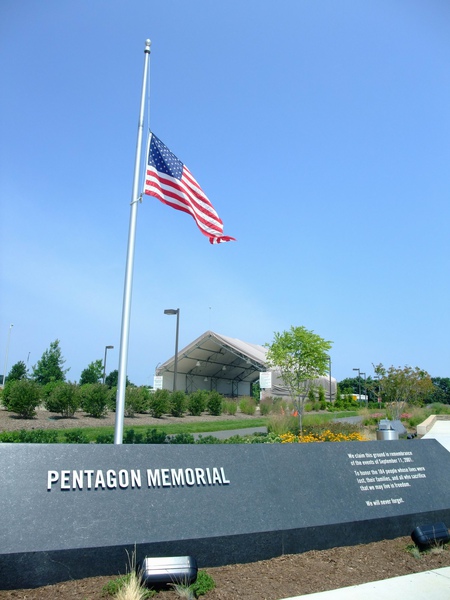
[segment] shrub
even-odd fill
[[[162,444],[167,442],[167,436],[165,432],[159,431],[156,429],[150,429],[146,431],[145,438],[145,443],[148,444]]]
[[[187,409],[187,399],[185,393],[181,391],[174,391],[170,396],[170,412],[172,416],[177,417],[182,417]]]
[[[108,408],[108,404],[109,388],[105,385],[99,383],[95,384],[85,384],[80,387],[81,403],[80,403],[83,410],[90,416],[97,418],[104,416],[107,412]]]
[[[96,437],[95,442],[97,444],[113,444],[114,442],[114,434],[110,433],[112,434],[101,433]]]
[[[149,405],[149,409],[151,416],[155,418],[159,418],[163,415],[169,413],[170,399],[170,394],[168,390],[164,389],[158,389],[150,396]]]
[[[150,397],[149,389],[144,386],[136,387],[137,386],[127,386],[125,394],[125,416],[132,417],[137,413],[144,413],[149,409]]]
[[[109,391],[107,399],[107,409],[112,412],[116,412],[116,404],[117,390],[117,386],[114,386],[110,388],[109,387]]]
[[[272,410],[272,404],[268,402],[265,401],[260,403],[260,412],[261,416],[265,416],[269,415]]]
[[[8,410],[17,414],[23,418],[32,418],[36,413],[36,409],[40,403],[40,386],[36,383],[29,380],[24,379],[11,382],[11,386],[9,390],[8,399]]]
[[[136,432],[132,429],[128,429],[124,431],[123,442],[125,444],[140,444],[144,443],[144,438],[143,434],[139,433],[134,433]]]
[[[41,397],[44,402],[49,398],[54,391],[56,389],[61,385],[65,383],[65,382],[61,380],[56,380],[58,381],[51,381],[43,385],[41,385]],[[57,412],[59,411],[55,411],[53,412]]]
[[[206,408],[206,404],[208,396],[208,392],[205,390],[198,390],[188,395],[188,409],[189,413],[193,416],[200,416],[204,412]]]
[[[237,411],[237,404],[235,401],[231,400],[229,401],[224,401],[223,404],[223,412],[229,415],[235,415]]]
[[[437,415],[446,414],[450,414],[450,406],[447,405],[442,403],[433,403],[427,406],[427,412],[429,415],[433,414]]]
[[[76,429],[64,432],[65,443],[74,444],[85,444],[89,443],[89,439],[87,435],[83,431],[82,429]]]
[[[325,391],[322,385],[321,384],[318,388],[318,400],[319,404],[325,403],[326,400]]]
[[[9,405],[9,399],[12,386],[14,382],[14,380],[10,381],[6,380],[6,382],[2,390],[1,389],[2,397],[2,405],[8,410],[10,410]]]
[[[207,402],[207,408],[210,414],[214,416],[220,416],[222,413],[222,408],[223,398],[221,394],[216,391],[212,391],[209,395]]]
[[[58,413],[65,417],[72,417],[80,405],[79,387],[71,383],[59,382],[59,384],[53,387],[53,388],[49,395],[45,398],[44,403],[46,409],[50,412]],[[52,384],[47,384],[48,386]]]
[[[194,444],[195,440],[194,436],[190,433],[179,433],[170,438],[170,440],[169,440],[171,444]]]
[[[271,411],[274,415],[275,414],[283,415],[289,412],[289,407],[287,402],[286,401],[279,398],[274,398],[272,404]]]
[[[256,411],[256,403],[254,399],[249,397],[244,397],[240,400],[239,405],[239,407],[242,413],[245,414],[250,415],[254,415]]]
[[[220,439],[212,435],[208,435],[203,437],[200,433],[195,443],[198,444],[220,444],[222,443]]]
[[[56,431],[35,429],[37,430],[28,431],[24,430],[9,432],[4,432],[0,433],[0,443],[5,443],[58,443],[58,435]]]
[[[197,574],[197,578],[195,582],[190,585],[190,589],[196,598],[205,594],[216,587],[215,581],[206,571],[200,570]]]

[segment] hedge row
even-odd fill
[[[232,443],[250,443],[249,438],[255,438],[255,441],[251,440],[251,443],[270,441],[265,434],[257,434],[250,436],[243,437],[239,436],[234,436],[225,440],[220,440],[213,436],[199,436],[197,441],[192,433],[181,433],[173,435],[169,435],[154,428],[150,428],[142,433],[138,433],[131,429],[124,430],[123,444],[209,444]],[[63,433],[61,442],[57,431],[36,429],[31,431],[24,430],[9,432],[0,432],[0,443],[67,443],[86,444],[90,443],[103,444],[113,444],[114,440],[114,434],[99,434],[93,443],[89,438],[85,432],[81,429],[71,430]]]
[[[8,381],[3,391],[1,400],[4,407],[8,410],[24,418],[32,418],[36,413],[36,408],[42,405],[50,412],[59,414],[64,417],[72,417],[80,408],[89,416],[99,418],[115,410],[117,388],[110,388],[99,383],[93,384],[78,385],[65,382],[52,382],[44,386],[39,386],[36,382],[26,379]],[[131,417],[138,413],[144,414],[149,413],[152,417],[159,418],[165,414],[169,414],[175,417],[180,417],[187,413],[194,416],[199,416],[206,410],[212,415],[218,416],[222,414],[226,403],[223,396],[216,391],[199,390],[188,395],[181,391],[170,392],[162,389],[152,392],[146,387],[127,386],[125,396],[125,403],[124,412],[126,417]]]

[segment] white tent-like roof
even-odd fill
[[[211,331],[206,332],[184,348],[178,352],[177,371],[177,389],[185,389],[190,392],[196,389],[218,389],[219,382],[222,389],[228,384],[229,388],[224,390],[228,395],[242,395],[242,393],[250,393],[250,384],[259,380],[259,372],[266,369],[265,358],[266,350],[263,346],[252,344],[233,338],[221,335]],[[172,357],[156,369],[156,375],[162,375],[167,383],[173,383],[175,357]],[[246,383],[246,391],[239,390],[239,394],[237,388],[241,383]]]
[[[176,389],[190,392],[200,389],[217,389],[220,393],[230,396],[251,395],[251,383],[259,382],[259,373],[268,370],[266,359],[267,349],[263,346],[246,342],[210,331],[207,331],[190,344],[178,352]],[[156,369],[156,375],[163,376],[164,388],[172,389],[176,357],[172,357]],[[278,374],[273,372],[273,388],[268,393],[277,396],[287,396],[287,390],[283,387]],[[317,381],[328,391],[330,378],[321,377]],[[333,390],[331,394],[335,394],[336,380],[331,378]]]

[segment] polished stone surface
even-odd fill
[[[435,440],[403,440],[359,443],[203,445],[0,445],[0,503],[4,517],[0,523],[0,582],[4,589],[36,586],[67,579],[120,572],[126,563],[126,553],[136,545],[139,561],[145,556],[195,556],[199,567],[254,561],[284,554],[367,542],[407,535],[422,522],[450,521],[450,454]]]

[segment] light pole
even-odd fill
[[[359,393],[359,397],[358,399],[360,403],[361,399],[361,373],[359,368],[353,368],[354,371],[358,371],[358,385]]]
[[[106,376],[106,365],[107,351],[110,349],[114,349],[114,346],[110,345],[106,346],[105,347],[104,361],[103,374],[103,384],[105,384]]]
[[[364,390],[366,398],[366,403],[368,403],[367,391],[366,380],[366,373],[362,373],[361,371],[360,375],[364,376],[364,382],[365,380],[364,386]]]
[[[329,364],[329,400],[331,404],[332,402],[332,388],[331,369],[331,356],[328,356]]]
[[[175,346],[174,369],[173,391],[176,391],[177,368],[178,364],[178,347],[179,327],[179,323],[180,309],[179,308],[175,309],[165,309],[163,314],[170,315],[177,315],[176,328]]]
[[[13,324],[10,324],[8,334],[7,344],[6,348],[5,359],[3,374],[3,380],[2,382],[3,388],[5,384],[7,367],[9,350],[10,341],[11,331],[13,327]]]

